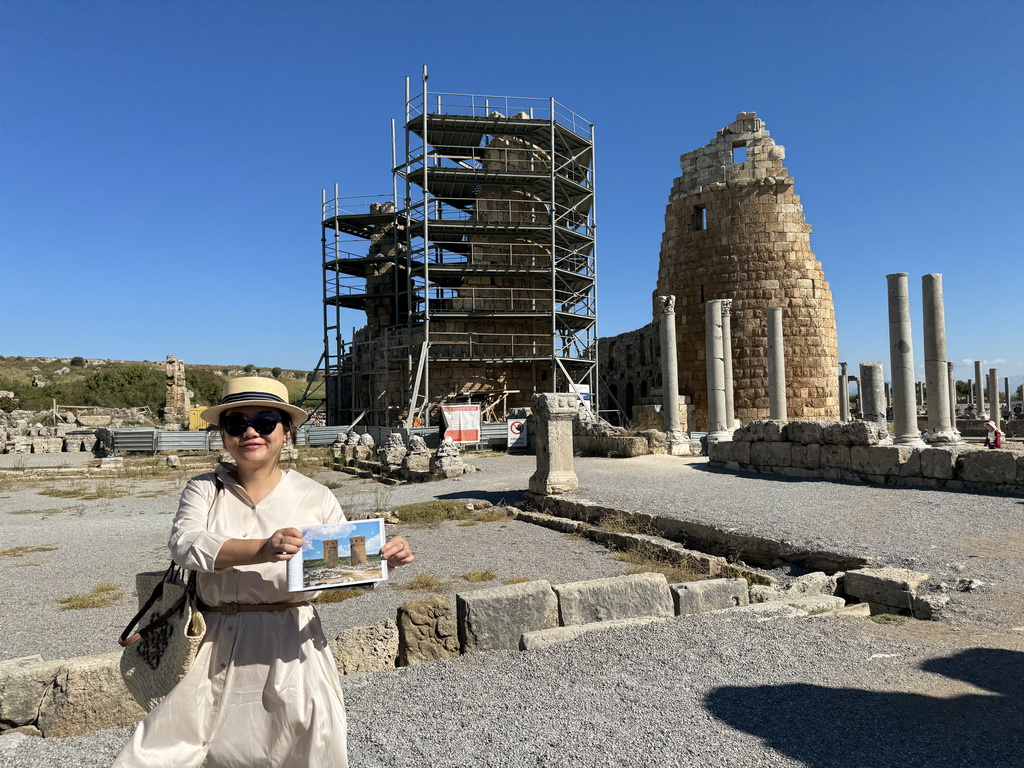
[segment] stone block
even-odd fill
[[[827,424],[823,431],[823,440],[825,444],[844,445],[877,445],[887,437],[887,433],[883,434],[881,427],[874,422],[854,421],[845,423],[839,422]]]
[[[888,606],[899,609],[910,610],[917,590],[929,578],[927,574],[899,568],[884,567],[855,570],[846,572],[844,579],[844,589],[846,594],[863,602]]]
[[[124,461],[123,457],[106,457],[100,459],[100,469],[107,469],[122,468]]]
[[[1017,457],[1008,450],[999,450],[984,449],[975,451],[963,452],[958,463],[959,478],[967,482],[976,483],[1010,484],[1016,482],[1017,468]]]
[[[781,599],[785,604],[814,614],[841,609],[847,605],[841,597],[830,595],[804,595],[788,593]]]
[[[425,663],[439,659],[457,656],[459,652],[458,630],[453,609],[447,599],[439,594],[425,599],[406,602],[398,608],[397,620],[399,639],[397,665],[406,666]]]
[[[820,457],[820,463],[822,467],[837,470],[851,470],[851,457],[849,445],[829,444],[821,446]],[[834,479],[842,479],[838,477]]]
[[[1020,486],[1024,486],[1024,455],[1022,455],[1017,457],[1017,478],[1016,483]]]
[[[559,626],[559,607],[556,595],[548,581],[539,580],[530,582],[486,589],[456,596],[458,631],[461,653],[497,649],[518,650],[520,637],[527,632]]]
[[[809,595],[813,596],[822,595],[833,595],[837,592],[839,576],[826,574],[822,572],[813,572],[797,578],[788,586],[786,592],[792,594]]]
[[[912,603],[912,614],[916,619],[923,620],[932,620],[937,619],[949,601],[949,597],[945,595],[937,593],[930,593],[915,596]]]
[[[57,453],[62,452],[64,445],[64,441],[62,438],[48,437],[36,437],[31,439],[31,452],[39,454],[46,453]]]
[[[750,464],[751,448],[751,442],[720,441],[709,446],[709,460],[718,463],[726,463],[732,461],[744,466]]]
[[[395,668],[399,649],[399,637],[397,624],[389,619],[380,624],[350,628],[341,633],[329,644],[340,674],[366,673]]]
[[[805,445],[812,444],[821,444],[823,441],[823,434],[826,423],[813,421],[792,421],[785,425],[784,434],[785,439],[791,442]]]
[[[594,622],[650,616],[674,616],[673,602],[666,578],[663,574],[651,573],[635,574],[553,586],[558,602],[558,611],[563,627]]]
[[[957,452],[948,449],[938,448],[925,448],[920,451],[920,461],[921,473],[925,478],[946,479],[954,478]]]
[[[734,579],[716,579],[670,585],[676,614],[681,615],[700,613],[708,613],[712,611],[741,606],[749,604],[748,587],[746,580],[738,578]]]
[[[897,476],[901,474],[901,467],[913,452],[913,448],[904,446],[852,445],[850,449],[850,468],[859,473],[874,476]]]
[[[8,660],[0,664],[0,727],[6,728],[35,724],[47,696],[64,663],[60,661],[43,661],[40,656]]]
[[[787,467],[792,465],[792,444],[787,442],[758,442],[750,446],[750,464],[756,467]]]
[[[805,467],[809,470],[816,470],[821,468],[822,464],[821,456],[822,446],[817,444],[808,444],[805,448]]]
[[[120,651],[104,655],[74,658],[65,662],[55,678],[50,697],[39,714],[37,725],[45,737],[71,737],[84,735],[96,731],[123,727],[138,722],[145,714],[125,686],[120,671]]]
[[[524,633],[520,642],[520,650],[526,651],[537,650],[565,643],[583,635],[607,631],[622,627],[636,627],[669,621],[669,619],[662,617],[642,617],[635,618],[585,624],[547,629]]]

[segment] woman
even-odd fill
[[[1003,434],[996,425],[994,421],[990,420],[985,422],[987,433],[983,444],[990,449],[1002,448],[1003,438]]]
[[[306,601],[317,593],[288,593],[285,564],[304,543],[297,527],[345,520],[337,500],[328,489],[293,470],[282,471],[278,466],[281,449],[308,414],[287,402],[287,388],[276,380],[258,377],[230,379],[224,386],[222,403],[202,412],[204,420],[219,425],[224,444],[236,465],[220,464],[214,473],[196,476],[184,487],[168,544],[175,563],[198,572],[198,590],[208,629],[191,671],[141,723],[113,766],[117,768],[297,766],[347,767],[345,712],[338,673],[314,608]],[[403,537],[392,537],[380,550],[390,566],[406,565],[415,558]]]

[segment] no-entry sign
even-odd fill
[[[507,444],[508,448],[527,448],[527,432],[525,419],[509,419],[507,422],[508,429],[507,434]]]

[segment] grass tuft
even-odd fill
[[[62,611],[108,607],[123,597],[125,592],[110,582],[101,582],[88,593],[70,595],[57,601]]]
[[[628,563],[634,566],[626,572],[630,574],[650,572],[664,574],[670,583],[680,583],[700,580],[705,576],[690,563],[670,561],[656,552],[636,547],[625,551],[612,553],[610,557],[615,560]]]
[[[504,507],[493,506],[474,513],[474,518],[480,522],[506,522],[513,517],[509,514]]]
[[[357,588],[338,588],[323,591],[314,602],[318,604],[337,603],[350,599],[359,597],[367,593],[369,590]]]
[[[531,579],[527,577],[518,577],[509,579],[503,581],[504,585],[509,585],[521,583],[525,583],[531,581]]]
[[[455,574],[456,577],[471,582],[482,582],[495,580],[498,575],[496,571],[492,570],[485,570],[483,571],[476,571],[463,574]]]
[[[605,515],[600,518],[600,527],[610,532],[655,536],[660,534],[650,520],[637,516],[630,515],[625,513],[619,512]]]
[[[395,508],[394,512],[402,523],[413,525],[437,525],[448,520],[469,520],[471,516],[464,503],[450,500],[433,500],[403,505]]]
[[[419,574],[411,579],[408,583],[400,585],[400,588],[415,591],[425,591],[436,592],[441,591],[445,588],[446,584],[442,579],[432,574]]]
[[[29,553],[53,551],[57,549],[57,545],[35,546],[37,547],[23,546],[16,547],[0,551],[0,556],[19,557]]]

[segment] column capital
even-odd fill
[[[575,417],[579,409],[579,401],[576,394],[568,393],[537,393],[532,396],[531,405],[533,412],[553,420],[570,419]]]
[[[663,314],[674,313],[675,305],[675,296],[670,294],[657,297],[661,305],[661,311]]]
[[[731,307],[734,299],[721,299],[722,313],[723,316],[731,316]]]

